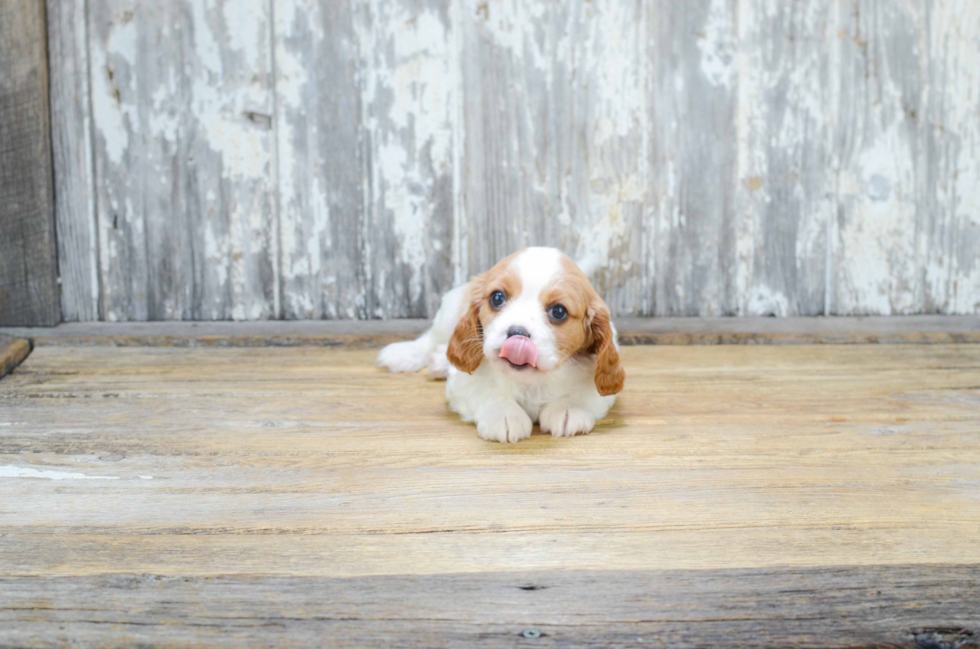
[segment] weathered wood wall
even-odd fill
[[[67,320],[429,317],[445,290],[522,245],[547,243],[598,263],[597,283],[621,315],[732,315],[980,313],[980,4],[970,0],[608,0],[174,0],[48,0],[63,306]]]
[[[45,0],[3,0],[0,4],[0,325],[50,325],[61,321],[52,183],[52,158],[49,122],[48,66],[45,42]]]

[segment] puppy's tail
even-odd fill
[[[426,367],[429,363],[430,358],[437,345],[430,330],[416,340],[394,343],[388,345],[382,349],[377,358],[377,363],[393,372],[417,372]]]

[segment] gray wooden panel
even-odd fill
[[[727,0],[694,0],[690,2],[651,3],[650,61],[651,195],[654,217],[647,225],[648,284],[649,314],[660,316],[687,315],[717,316],[737,314],[739,302],[736,283],[736,225],[737,143],[735,123],[738,82],[738,61],[735,3]]]
[[[921,296],[917,301],[916,311],[931,313],[980,313],[980,3],[949,0],[930,0],[917,26],[921,32],[920,67],[928,84],[924,90],[921,111],[915,115],[919,131],[918,160],[921,169],[917,181],[918,207],[920,218],[917,262],[922,279]]]
[[[364,182],[366,206],[364,227],[366,298],[369,317],[422,317],[435,312],[443,293],[452,288],[453,206],[453,104],[457,90],[453,85],[454,52],[449,0],[373,0],[358,3],[355,23],[361,62],[361,114],[364,143]]]
[[[905,314],[919,312],[921,295],[917,289],[921,276],[916,246],[923,220],[931,217],[917,209],[918,148],[918,118],[922,110],[922,98],[930,81],[920,68],[919,55],[923,44],[924,4],[916,0],[843,0],[840,11],[841,50],[840,61],[841,71],[838,144],[840,157],[838,221],[834,238],[835,267],[832,311],[837,314]]]
[[[55,175],[55,198],[59,265],[62,284],[62,309],[64,321],[89,321],[99,319],[99,294],[98,237],[96,228],[94,172],[92,147],[86,0],[47,0],[48,48],[50,67],[51,116],[52,139]]]
[[[261,0],[223,0],[210,4],[194,0],[160,3],[145,0],[90,0],[89,13],[93,117],[95,129],[96,179],[104,316],[109,320],[180,319],[256,319],[274,317],[278,314],[276,262],[278,251],[274,196],[272,116],[273,110],[269,4]]]
[[[276,4],[276,32],[279,165],[283,252],[282,264],[284,316],[290,318],[418,317],[434,313],[442,294],[452,286],[453,218],[453,126],[452,43],[448,1],[342,2],[304,0]]]
[[[250,575],[87,574],[75,576],[3,576],[0,581],[5,597],[0,606],[0,642],[13,646],[38,644],[39,639],[82,647],[204,644],[213,646],[458,647],[836,647],[971,648],[980,632],[976,603],[980,593],[980,565],[959,565],[650,571],[526,571],[496,574],[403,575],[341,579],[314,576]]]
[[[30,339],[35,346],[189,347],[317,347],[376,348],[393,341],[414,339],[429,328],[431,320],[411,319],[354,321],[338,320],[257,321],[239,322],[143,322],[121,323],[89,322],[65,323],[56,327],[0,327],[0,335]],[[824,344],[980,344],[980,319],[972,316],[940,315],[921,315],[904,317],[874,316],[858,318],[767,317],[715,318],[663,318],[629,317],[616,319],[620,345],[702,345],[756,344],[777,345]]]
[[[349,0],[284,0],[275,4],[276,116],[281,250],[282,316],[291,319],[320,318],[367,318],[363,252],[364,202],[358,47],[353,27],[353,5]]]
[[[641,2],[596,3],[580,0],[563,3],[489,3],[467,0],[461,7],[463,103],[460,184],[465,200],[463,215],[466,270],[478,273],[513,251],[527,245],[553,245],[597,267],[596,283],[615,310],[623,314],[640,313],[643,275],[641,229],[648,182],[646,159],[647,82],[646,73],[646,18]]]
[[[60,295],[57,280],[57,256],[55,236],[48,93],[48,67],[45,43],[45,13],[43,0],[6,0],[0,4],[0,150],[0,325],[51,325],[61,321]]]
[[[52,4],[56,159],[65,313],[71,319],[95,319],[99,285],[104,319],[381,318],[432,316],[442,292],[523,245],[554,245],[598,268],[595,282],[620,315],[980,313],[980,6],[955,0],[803,0],[737,0],[489,3],[476,0],[228,0],[213,6],[203,1],[89,0],[95,177],[86,154],[85,119],[84,22],[75,19],[85,0]],[[93,209],[100,239],[92,242]]]
[[[834,146],[838,69],[830,54],[839,37],[835,13],[819,2],[783,2],[779,0],[751,0],[740,5],[739,22],[740,38],[736,128],[738,136],[737,279],[738,314],[753,316],[817,315],[824,312],[826,297],[828,227],[836,215],[836,183]]]

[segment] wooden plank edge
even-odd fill
[[[329,638],[331,646],[494,647],[528,643],[543,647],[707,646],[724,647],[907,647],[911,649],[976,649],[980,644],[980,565],[918,565],[639,571],[554,571],[339,578],[295,575],[164,575],[127,573],[71,576],[0,575],[0,644],[64,643],[79,646],[130,646],[138,644],[207,643],[215,645],[316,645]]]
[[[750,344],[773,345],[828,344],[980,344],[980,316],[897,316],[893,317],[827,318],[624,318],[616,320],[622,345],[727,345]],[[367,321],[168,322],[120,323],[66,323],[50,328],[0,328],[0,332],[31,339],[36,346],[120,346],[221,347],[305,346],[370,348],[416,337],[429,327],[429,320]]]
[[[0,380],[11,372],[28,357],[32,350],[31,342],[27,339],[21,338],[16,338],[0,335]]]
[[[980,332],[924,332],[920,331],[876,333],[872,332],[814,333],[798,332],[782,333],[744,332],[702,333],[668,332],[661,333],[635,332],[626,331],[619,334],[620,345],[802,345],[825,344],[843,345],[864,344],[980,344]]]

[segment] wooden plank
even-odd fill
[[[513,447],[484,442],[445,408],[442,386],[420,376],[388,374],[372,366],[374,350],[41,348],[0,385],[0,575],[0,641],[4,644],[306,644],[329,638],[336,645],[494,646],[529,641],[517,633],[539,631],[538,644],[620,647],[633,644],[789,646],[935,646],[927,642],[968,642],[978,630],[980,447],[980,346],[624,347],[627,386],[612,414],[590,436],[558,440],[539,434]]]
[[[980,101],[975,8],[953,0],[841,0],[835,3],[711,0],[684,3],[484,2],[477,0],[314,0],[151,3],[146,0],[92,0],[83,21],[84,0],[51,3],[55,159],[66,318],[94,318],[101,267],[105,320],[431,317],[442,292],[524,244],[554,244],[597,268],[596,282],[617,315],[976,313],[980,308],[980,216],[976,109]],[[85,128],[88,80],[92,82],[93,129]],[[230,17],[256,17],[241,29]],[[85,167],[93,144],[97,169]]]
[[[844,76],[842,80],[840,145],[843,158],[840,186],[842,212],[836,240],[835,313],[976,313],[980,304],[980,202],[976,194],[978,164],[976,111],[980,100],[980,80],[976,71],[975,27],[980,19],[976,6],[938,0],[934,2],[847,2],[841,33]]]
[[[907,316],[902,317],[826,318],[625,318],[616,320],[621,344],[897,344],[980,343],[980,320],[970,316]],[[428,328],[430,320],[339,321],[317,321],[218,323],[67,323],[54,328],[0,328],[0,333],[32,339],[39,346],[109,345],[116,346],[348,346],[369,347],[418,336]]]
[[[820,2],[787,3],[770,0],[752,0],[739,4],[738,96],[736,122],[738,134],[738,242],[737,270],[738,314],[753,316],[819,315],[825,313],[828,228],[837,211],[834,139],[839,77],[831,52],[838,37],[836,13]]]
[[[921,36],[920,67],[928,84],[923,94],[920,113],[913,116],[919,130],[917,185],[916,189],[920,223],[917,235],[917,258],[922,285],[917,308],[922,312],[980,314],[980,121],[977,117],[980,106],[980,50],[977,46],[980,4],[935,0],[925,4],[924,25],[919,26]]]
[[[929,82],[918,61],[924,33],[923,3],[913,0],[882,2],[875,0],[845,0],[841,6],[841,82],[838,145],[840,151],[839,214],[834,240],[833,313],[842,315],[918,313],[921,307],[919,284],[922,271],[917,256],[917,236],[929,215],[917,210],[916,178],[920,172],[916,150],[924,89]]]
[[[282,246],[280,272],[282,288],[282,315],[288,319],[323,318],[367,318],[363,230],[365,221],[364,170],[360,99],[358,42],[353,27],[353,8],[350,1],[287,0],[274,3],[274,43],[276,62],[276,132],[278,151],[278,184]]]
[[[736,192],[738,170],[736,117],[737,111],[737,40],[735,4],[724,0],[699,0],[691,2],[649,3],[651,33],[648,56],[650,61],[650,193],[655,215],[646,223],[647,293],[651,301],[646,314],[661,316],[712,316],[737,314],[739,305],[736,277],[737,247]]]
[[[243,573],[342,577],[563,569],[644,570],[978,563],[980,459],[980,346],[720,347],[630,347],[623,352],[629,382],[614,411],[592,435],[560,441],[540,434],[514,447],[485,443],[446,409],[442,386],[421,376],[391,375],[373,366],[374,350],[38,348],[1,386],[6,426],[0,427],[0,454],[10,476],[1,481],[0,574],[55,575],[118,572],[201,575]]]
[[[0,606],[0,641],[13,646],[47,641],[82,646],[176,645],[197,642],[218,646],[319,645],[327,638],[331,646],[492,647],[525,644],[553,647],[691,646],[788,647],[970,647],[980,631],[975,603],[980,595],[980,565],[964,566],[900,566],[885,568],[857,568],[615,572],[603,571],[533,572],[415,577],[398,576],[346,579],[230,575],[212,578],[117,574],[88,577],[7,577],[0,580],[5,597]]]
[[[91,98],[90,92],[86,0],[47,0],[48,49],[50,64],[51,118],[59,269],[61,280],[61,302],[64,321],[99,321],[99,255],[96,222],[94,172],[93,164]]]
[[[52,325],[61,321],[55,230],[49,113],[48,64],[46,46],[45,12],[43,0],[15,0],[0,4],[0,80],[0,230],[0,325]]]
[[[448,3],[444,0],[360,3],[301,0],[276,5],[277,94],[279,115],[280,197],[282,206],[284,313],[287,318],[419,317],[434,314],[443,293],[452,288],[453,204],[452,42]]]
[[[0,378],[1,378],[13,371],[29,354],[31,350],[31,345],[29,340],[21,338],[16,338],[0,334]]]
[[[462,275],[480,273],[508,254],[526,245],[552,245],[598,269],[595,282],[617,314],[639,315],[642,309],[643,253],[642,223],[647,192],[647,139],[646,16],[641,3],[596,3],[580,0],[569,2],[490,3],[468,0],[461,5],[462,126],[465,139],[460,142],[459,184],[463,197],[459,214]]]
[[[449,0],[374,0],[358,3],[354,24],[361,61],[361,118],[366,147],[363,172],[367,206],[362,240],[370,254],[365,258],[366,306],[370,318],[427,317],[435,314],[443,294],[453,287],[452,253],[454,240],[453,191],[454,102],[461,89],[453,85],[454,52]]]
[[[88,5],[100,261],[104,318],[108,320],[223,319],[262,319],[277,315],[277,229],[274,194],[272,114],[273,106],[269,3],[259,0],[222,0],[211,5],[190,0],[162,3],[145,0],[91,0]]]

